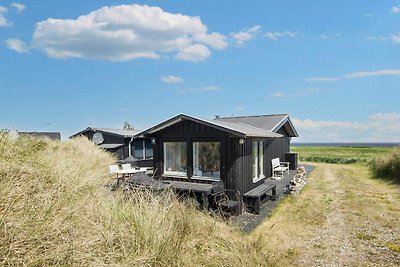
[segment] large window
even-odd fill
[[[181,176],[187,176],[187,151],[186,142],[164,142],[164,174],[176,175]]]
[[[219,180],[220,178],[220,142],[193,142],[193,176],[198,177],[202,177],[214,179]]]
[[[264,142],[260,141],[255,141],[257,142],[253,142],[252,152],[253,154],[253,182],[256,182],[264,178],[265,178],[264,171]]]

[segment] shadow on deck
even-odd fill
[[[260,206],[260,214],[244,213],[240,215],[233,219],[234,223],[239,226],[239,227],[243,232],[248,233],[255,229],[264,219],[268,217],[277,206],[282,199],[290,193],[288,187],[290,182],[294,177],[297,171],[291,170],[280,180],[274,180],[269,178],[264,182],[267,184],[272,184],[276,185],[276,201],[268,200]],[[314,166],[304,165],[298,165],[300,166],[304,166],[306,171],[307,176],[312,170]]]

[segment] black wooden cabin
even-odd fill
[[[213,120],[205,120],[186,115],[180,114],[140,133],[136,136],[151,138],[155,140],[153,166],[156,176],[165,179],[201,183],[211,183],[222,180],[226,189],[239,190],[242,195],[260,185],[267,178],[272,176],[271,159],[279,157],[281,161],[285,161],[287,155],[290,151],[290,139],[298,135],[288,115],[286,114],[238,117],[217,118]]]
[[[153,148],[152,139],[140,137],[134,138],[140,132],[137,130],[116,129],[106,128],[97,128],[89,127],[73,135],[69,138],[73,138],[79,136],[84,136],[96,143],[100,147],[116,155],[119,160],[123,160],[129,157],[134,157],[137,161],[137,166],[144,167],[151,167],[153,159]]]

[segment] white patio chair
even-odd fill
[[[128,164],[123,164],[121,165],[123,170],[130,169],[132,169],[132,167],[130,163],[126,163]]]
[[[284,174],[289,172],[289,162],[280,162],[280,160],[279,158],[275,158],[271,160],[272,168],[272,174],[273,178],[278,179],[282,179],[284,175]]]

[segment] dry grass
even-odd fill
[[[385,178],[391,180],[395,182],[400,183],[400,149],[398,148],[385,155],[380,157],[376,157],[374,161],[372,161],[371,166],[372,170],[377,178]]]
[[[157,196],[139,191],[131,198],[127,198],[121,193],[111,193],[104,185],[111,180],[106,167],[115,161],[110,155],[99,150],[85,138],[60,142],[28,138],[21,138],[15,141],[4,138],[0,145],[0,265],[17,265],[40,266],[60,265],[69,266],[188,266],[254,266],[261,262],[254,245],[236,229],[176,200],[173,194],[168,193]]]
[[[272,216],[249,235],[244,235],[235,227],[179,201],[169,192],[159,195],[138,191],[128,197],[121,192],[112,192],[103,185],[111,181],[106,167],[116,161],[110,155],[98,149],[85,138],[58,142],[39,139],[21,138],[14,141],[0,136],[0,266],[7,266],[192,266],[310,266],[314,265],[343,266],[347,265],[364,266],[388,266],[400,264],[400,240],[398,219],[400,215],[400,191],[397,185],[373,179],[367,167],[360,165],[346,165],[318,164],[300,195],[283,200]]]
[[[285,199],[274,213],[272,217],[257,228],[250,236],[261,241],[269,252],[269,264],[275,266],[396,266],[400,265],[400,254],[397,250],[400,244],[400,227],[398,223],[400,216],[400,190],[398,186],[379,180],[372,179],[367,167],[359,165],[343,165],[319,164],[310,176],[305,190],[298,196]]]

